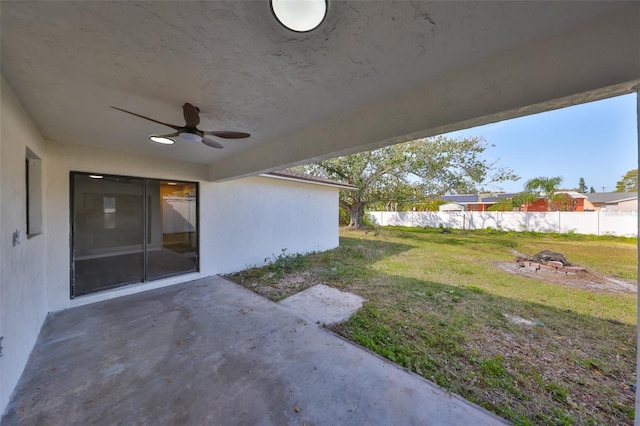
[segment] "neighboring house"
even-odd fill
[[[464,205],[468,211],[486,211],[501,199],[510,198],[518,193],[499,193],[497,194],[484,194],[477,195],[471,194],[449,195],[440,197],[442,200],[454,203],[458,203]],[[585,195],[574,191],[560,191],[556,194],[566,194],[573,199],[573,211],[580,212],[589,210],[590,205]],[[545,212],[549,210],[547,201],[542,195],[535,203],[528,203],[521,207],[521,211],[540,212]]]
[[[498,194],[481,194],[477,195],[473,194],[461,194],[441,196],[440,199],[451,203],[453,203],[464,205],[467,211],[486,211],[500,199],[509,198],[515,195],[515,193],[500,193]]]
[[[582,212],[586,211],[585,206],[585,202],[587,198],[584,194],[574,191],[557,191],[555,196],[561,196],[565,194],[571,198],[573,202],[572,203],[571,209],[566,211]],[[544,199],[544,194],[541,194],[540,198],[533,203],[527,203],[522,209],[522,211],[535,212],[545,212],[549,211],[549,204],[545,198]],[[589,204],[587,202],[586,206],[588,211]]]
[[[638,211],[638,192],[608,192],[606,193],[592,193],[586,194],[590,203],[592,204],[595,210],[599,210],[613,212],[615,211],[620,212],[629,212]]]
[[[0,1],[2,38],[0,88],[0,373],[0,413],[6,406],[48,313],[264,263],[265,259],[286,249],[290,253],[326,250],[338,245],[338,192],[346,186],[273,171],[291,166],[600,99],[638,92],[638,2],[531,2],[526,8],[495,2],[332,2],[322,28],[310,33],[291,33],[274,20],[266,1],[202,2],[41,2]],[[198,130],[249,132],[249,139],[223,140],[223,151],[202,144],[190,118],[180,110],[187,103],[200,107]],[[147,137],[171,132],[170,127],[182,134],[173,145],[158,145]],[[110,105],[150,117],[151,121],[115,110]],[[503,37],[516,27],[521,32],[513,37]]]
[[[446,212],[455,211],[466,211],[467,209],[466,205],[460,203],[450,202],[452,203],[443,204],[438,207],[440,212],[441,211],[448,211]]]

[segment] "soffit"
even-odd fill
[[[223,177],[231,177],[239,166],[247,164],[244,174],[265,170],[267,163],[274,169],[292,162],[339,152],[368,123],[355,121],[352,128],[341,130],[338,138],[312,150],[292,134],[304,136],[307,129],[332,125],[332,120],[413,90],[513,52],[518,52],[580,26],[588,28],[589,23],[630,4],[614,2],[411,2],[331,1],[327,19],[319,30],[304,35],[286,31],[274,21],[266,1],[168,2],[1,2],[2,72],[46,139],[71,144],[87,145],[184,161],[221,165],[230,158]],[[182,140],[171,146],[161,146],[146,140],[149,133],[168,133],[171,129],[109,109],[110,104],[174,124],[182,124],[181,104],[187,101],[201,108],[201,129],[246,131],[253,135],[248,140],[222,141],[226,149],[218,150]],[[263,164],[258,161],[270,146],[276,146],[279,151]]]

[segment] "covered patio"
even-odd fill
[[[496,425],[505,423],[496,416],[373,354],[297,316],[287,309],[220,277],[211,277],[61,312],[47,319],[3,421],[2,426],[23,425],[94,424],[204,425],[225,424],[267,425],[336,424]]]
[[[204,342],[204,335],[251,351],[244,329],[226,336],[206,335],[202,315],[213,315],[207,325],[213,329],[242,314],[224,311],[226,293],[206,283],[210,294],[176,303],[170,289],[138,296],[132,294],[179,284],[177,297],[187,281],[219,282],[215,276],[256,265],[284,249],[291,253],[328,250],[338,245],[337,215],[338,187],[297,181],[268,173],[293,166],[640,90],[640,2],[634,1],[553,2],[329,1],[326,17],[318,29],[304,33],[287,30],[273,16],[268,1],[56,2],[1,1],[0,109],[0,414],[11,403],[10,421],[17,421],[24,407],[32,414],[64,410],[64,405],[47,407],[44,399],[30,408],[20,396],[55,378],[64,364],[38,367],[37,355],[44,346],[72,356],[96,318],[119,310],[130,322],[110,331],[99,327],[93,333],[114,339],[104,353],[128,358],[137,341],[149,340],[148,361],[130,357],[130,364],[106,358],[85,340],[87,361],[62,384],[75,399],[78,419],[104,414],[95,405],[110,398],[118,415],[155,406],[152,393],[191,383],[184,375],[202,380],[187,362],[181,375],[161,368],[165,357],[180,357],[183,349],[210,355],[216,341]],[[271,369],[269,363],[286,353],[280,345],[264,346],[262,370],[251,370],[257,380],[223,382],[236,395],[261,395],[266,386],[281,386],[273,402],[248,397],[262,408],[248,411],[283,416],[291,411],[269,411],[271,403],[280,408],[299,402],[300,413],[315,419],[326,400],[313,400],[292,384],[300,380],[311,389],[322,384],[290,366]],[[97,292],[77,265],[92,265],[103,257],[133,253],[141,256],[135,277],[116,278],[115,261],[104,267],[106,278]],[[180,239],[170,239],[163,221],[171,199],[195,205]],[[396,415],[439,409],[440,399],[417,402],[417,392],[409,398],[370,396],[366,404],[394,404]],[[273,334],[290,351],[309,351],[330,336],[315,328],[301,347],[289,347],[285,335],[313,328],[288,326]],[[135,363],[155,390],[134,396],[149,399],[133,406],[136,373],[130,374]],[[362,352],[330,338],[345,354],[345,371],[357,370]],[[339,400],[339,375],[328,389],[337,394],[332,412],[369,415]],[[224,361],[210,359],[213,375],[218,361],[241,369],[254,362],[228,351]],[[105,383],[126,376],[126,387],[105,396],[90,380]],[[269,336],[270,319],[244,323],[257,336]],[[135,411],[151,419],[174,412],[162,397],[156,412]],[[170,245],[177,263],[149,261]],[[133,314],[135,304],[156,307],[164,316]],[[219,135],[251,135],[246,138],[205,141],[203,130]],[[160,144],[149,137],[170,132],[177,130],[173,145]],[[150,318],[167,327],[162,338],[148,330]],[[34,347],[34,357],[18,393],[13,393]],[[190,318],[205,299],[216,308]],[[354,377],[349,385],[368,390],[374,387]],[[302,367],[329,368],[317,360]],[[265,305],[264,312],[279,316],[277,308]],[[97,240],[110,242],[109,250],[94,245]],[[264,303],[242,291],[249,303]],[[193,409],[193,417],[209,411]],[[416,402],[410,410],[403,401]],[[301,358],[315,359],[310,351]]]

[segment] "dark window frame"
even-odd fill
[[[200,262],[200,249],[201,245],[200,234],[200,186],[199,182],[179,179],[157,178],[153,178],[138,176],[109,174],[94,172],[70,171],[69,176],[69,186],[70,190],[69,205],[69,218],[70,228],[69,232],[70,276],[70,299],[90,294],[94,294],[94,292],[88,293],[76,294],[75,282],[75,258],[74,254],[75,246],[75,242],[74,238],[75,234],[74,212],[75,202],[75,176],[84,176],[99,175],[107,178],[138,179],[142,181],[143,193],[143,199],[147,200],[148,196],[147,189],[147,184],[149,181],[160,182],[177,182],[195,185],[196,216],[195,216],[196,226],[195,251],[195,270],[182,272],[172,273],[152,278],[148,278],[147,252],[148,246],[147,236],[148,238],[149,216],[147,201],[144,202],[143,213],[143,231],[144,237],[143,250],[144,256],[143,279],[142,281],[124,283],[108,288],[101,289],[96,291],[97,292],[139,283],[146,283],[192,273],[198,273],[201,271]]]

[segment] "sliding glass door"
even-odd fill
[[[195,271],[197,263],[197,206],[196,183],[151,180],[147,180],[147,194],[149,194],[148,223],[148,233],[151,237],[147,246],[146,271],[147,279],[157,279],[182,273]]]
[[[198,267],[197,245],[198,233],[197,183],[180,182],[73,172],[71,176],[72,205],[71,230],[72,235],[71,272],[71,297],[133,283],[142,282],[197,271]]]

